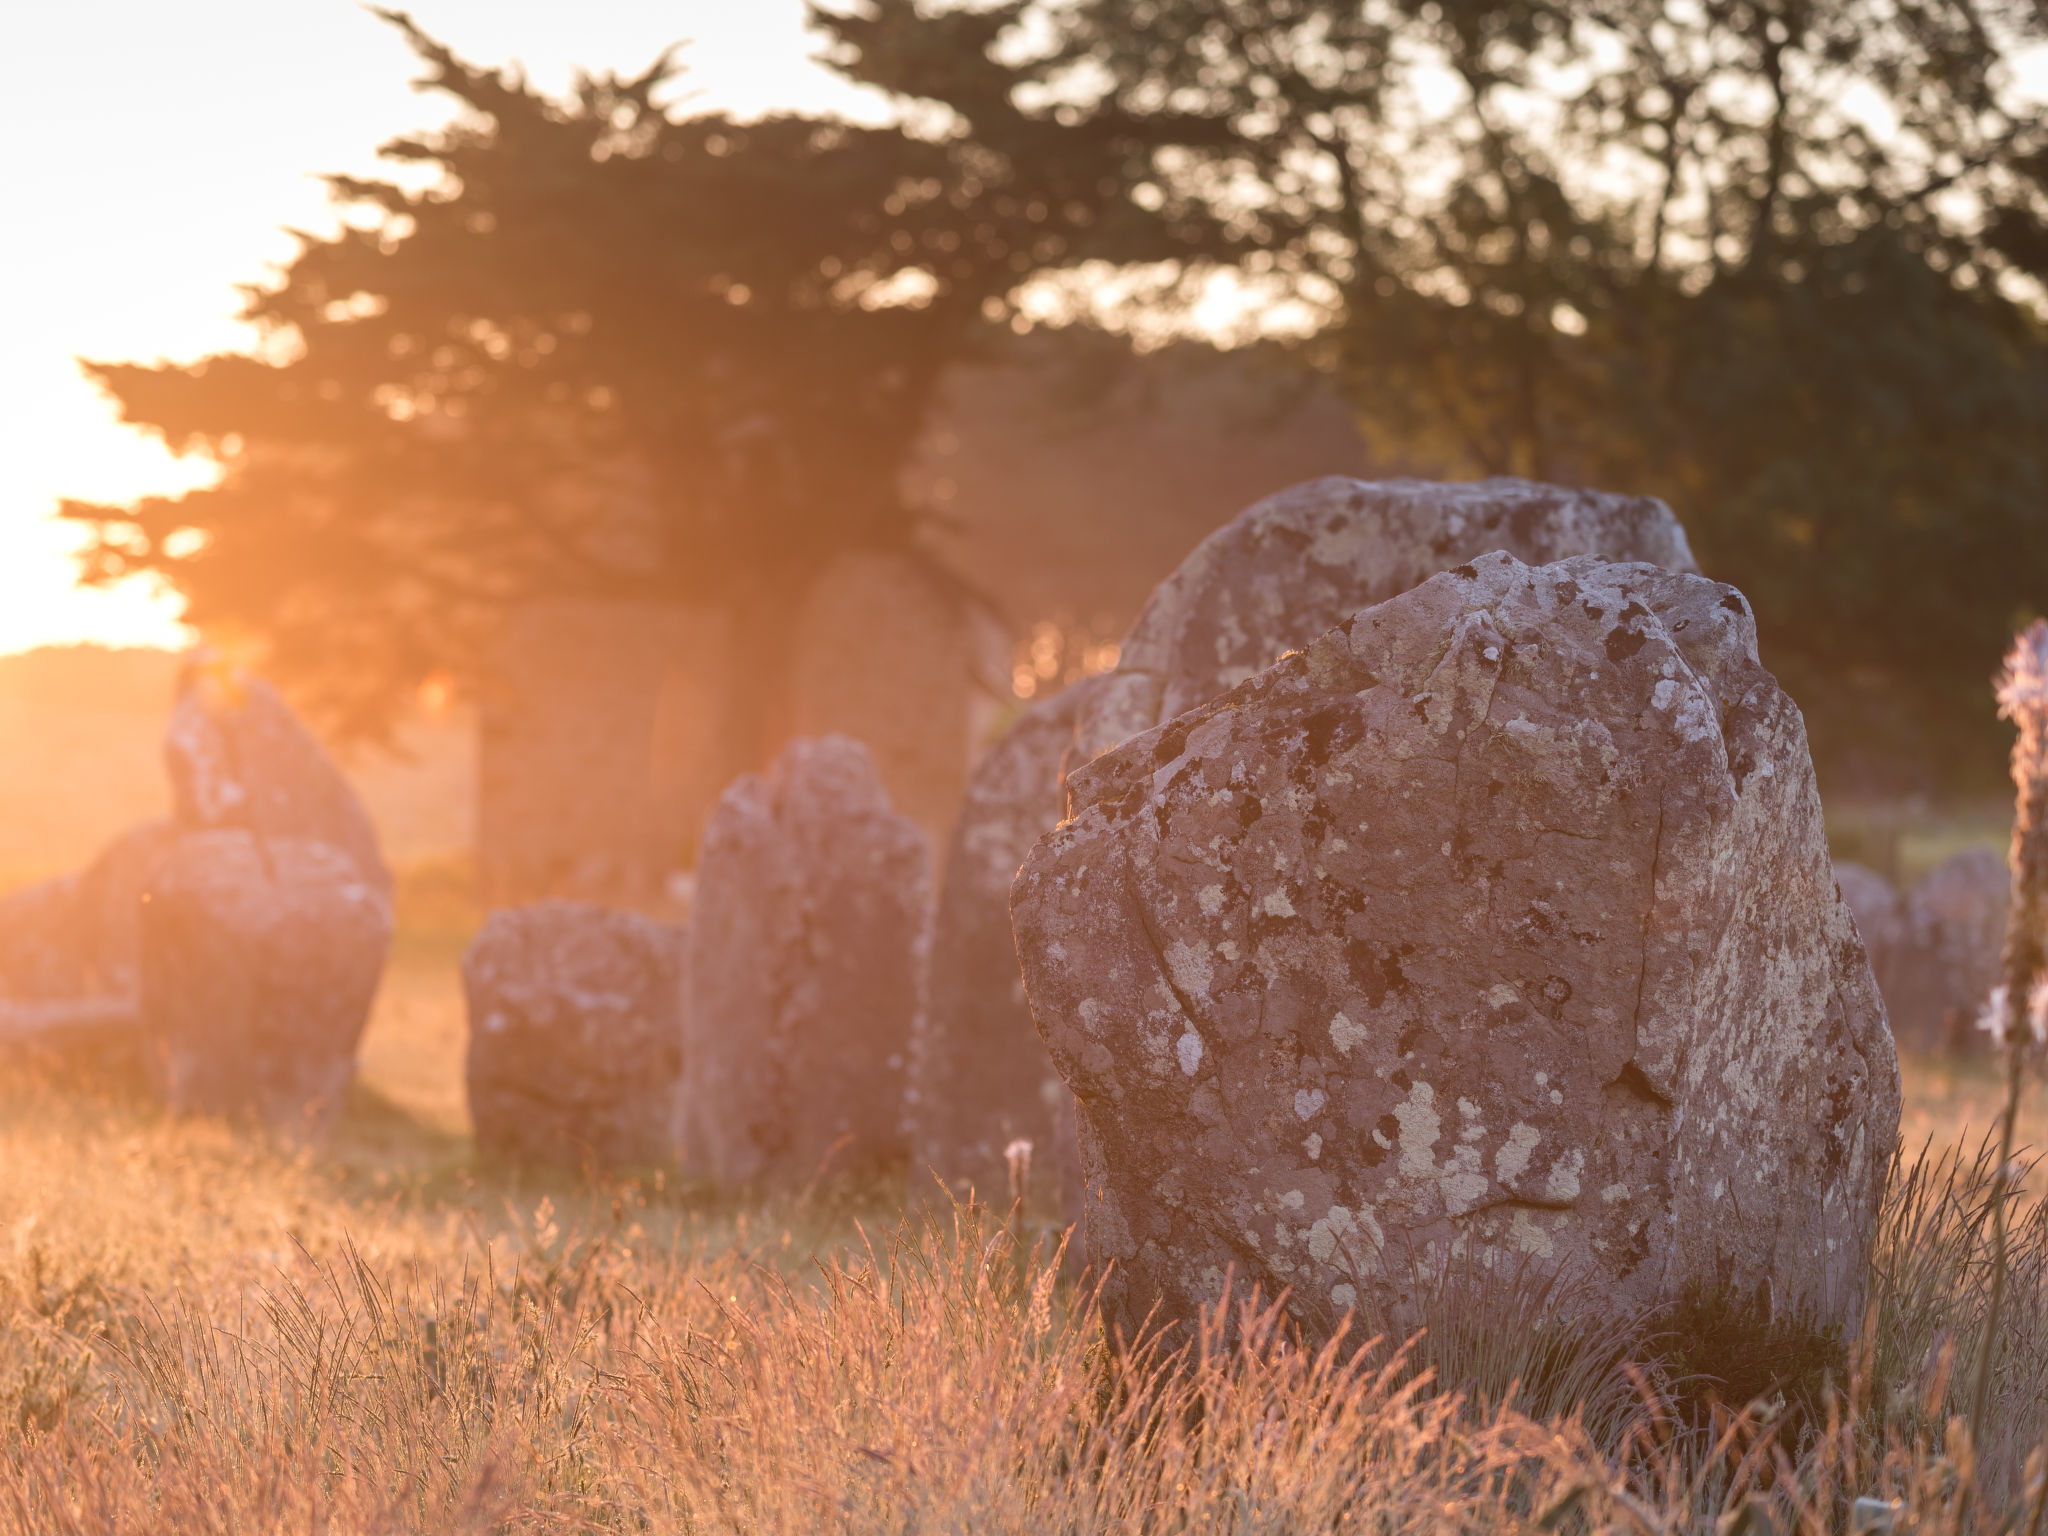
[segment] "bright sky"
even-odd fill
[[[49,516],[60,495],[112,502],[201,483],[204,471],[115,423],[111,408],[82,380],[72,359],[180,360],[247,344],[234,285],[260,278],[294,249],[282,228],[332,229],[317,172],[370,172],[377,143],[447,119],[445,106],[410,89],[414,61],[397,34],[350,0],[0,0],[0,54],[10,73],[0,91],[0,179],[11,205],[0,262],[8,302],[0,312],[0,654],[54,641],[180,644],[174,600],[135,584],[104,593],[76,589],[69,554],[78,536]],[[796,0],[414,0],[414,19],[473,62],[519,62],[544,89],[566,88],[574,67],[638,72],[669,42],[688,38],[695,103],[749,113],[789,106],[875,112],[815,62]]]

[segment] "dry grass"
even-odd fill
[[[1083,1298],[977,1212],[904,1226],[900,1186],[741,1206],[661,1178],[533,1180],[475,1165],[459,1132],[460,1023],[447,946],[427,938],[405,950],[364,1051],[366,1082],[331,1148],[308,1156],[214,1122],[171,1122],[120,1085],[52,1085],[9,1070],[0,1089],[0,1532],[313,1531],[1152,1532],[1845,1531],[1855,1496],[1900,1502],[1902,1530],[2023,1529],[2048,1364],[2048,1219],[2031,1199],[2020,1212],[1994,1431],[1981,1470],[1951,1428],[1984,1301],[1983,1168],[1950,1150],[1898,1180],[1878,1258],[1880,1308],[1843,1378],[1822,1384],[1812,1417],[1681,1423],[1630,1360],[1634,1350],[1516,1292],[1445,1308],[1413,1349],[1291,1350],[1269,1314],[1242,1317],[1246,1348],[1208,1347],[1176,1369],[1104,1354]],[[1975,1089],[1914,1073],[1915,1104],[1975,1103]]]

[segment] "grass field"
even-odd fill
[[[403,941],[362,1052],[362,1081],[332,1145],[311,1154],[217,1122],[169,1120],[120,1083],[54,1080],[11,1066],[0,1089],[0,1532],[547,1531],[914,1532],[1697,1531],[1842,1530],[1852,1495],[1900,1501],[1908,1529],[1991,1529],[2025,1502],[2048,1370],[2048,1237],[2038,1203],[2024,1215],[1980,1497],[1962,1500],[1972,1454],[1949,1422],[1964,1409],[1986,1281],[1981,1178],[1957,1177],[1954,1161],[1896,1195],[1878,1257],[1880,1316],[1832,1380],[1854,1403],[1780,1392],[1777,1424],[1737,1423],[1717,1450],[1710,1421],[1673,1417],[1684,1383],[1629,1374],[1613,1338],[1514,1313],[1514,1297],[1445,1316],[1414,1350],[1306,1356],[1249,1318],[1248,1343],[1171,1372],[1104,1352],[1083,1295],[980,1212],[905,1224],[902,1184],[762,1202],[725,1198],[666,1176],[518,1175],[476,1164],[465,1137],[457,932],[428,923]],[[1992,1121],[1999,1087],[1989,1067],[1912,1066],[1906,1135],[1943,1153]],[[2048,1135],[2038,1100],[2026,1136]]]

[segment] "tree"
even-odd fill
[[[1517,473],[1665,495],[1681,513],[1706,566],[1755,598],[1768,658],[1796,689],[1835,781],[1992,762],[1981,694],[2007,629],[2048,590],[2048,418],[2048,130],[2017,94],[2011,59],[2048,21],[2020,0],[1605,0],[1082,0],[1007,7],[1008,94],[957,90],[958,70],[916,66],[916,40],[950,24],[904,0],[869,0],[855,21],[834,21],[849,74],[949,108],[967,141],[1013,137],[1012,113],[1081,133],[1103,119],[1148,148],[1128,195],[1254,286],[1308,300],[1322,321],[1303,358],[1342,376],[1368,433],[1391,461],[1446,474]]]
[[[495,629],[516,605],[545,596],[648,597],[726,606],[742,621],[741,763],[764,757],[786,661],[780,642],[811,578],[839,553],[862,548],[917,552],[930,514],[901,496],[898,478],[940,371],[972,348],[987,304],[1040,264],[1154,247],[1149,218],[1115,198],[1125,178],[1106,135],[1063,137],[1061,156],[1010,162],[978,145],[793,115],[740,124],[720,114],[671,117],[655,101],[677,66],[667,54],[638,76],[584,78],[565,102],[463,61],[399,12],[384,12],[426,64],[422,87],[451,94],[465,110],[452,129],[383,146],[409,179],[330,181],[354,222],[335,239],[300,235],[301,251],[274,285],[249,289],[246,314],[264,338],[257,351],[168,366],[88,365],[129,421],[221,464],[217,487],[122,507],[67,503],[63,512],[92,526],[88,580],[155,572],[182,594],[192,624],[259,641],[270,669],[334,732],[377,736],[427,674],[476,677]],[[954,18],[943,37],[968,62],[982,58],[1001,20]]]

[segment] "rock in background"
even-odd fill
[[[1378,482],[1330,477],[1291,487],[1255,505],[1212,534],[1156,589],[1122,645],[1118,665],[1079,723],[1084,759],[1218,696],[1362,608],[1387,600],[1439,572],[1499,549],[1535,565],[1582,555],[1647,562],[1675,571],[1697,570],[1684,531],[1664,502],[1503,478],[1453,484],[1401,479]]]
[[[390,901],[349,855],[325,843],[294,837],[264,837],[242,827],[183,834],[162,856],[142,911],[140,979],[142,1026],[154,1080],[173,1109],[224,1114],[250,1113],[289,1131],[315,1136],[331,1125],[352,1074],[355,1050],[377,988],[393,929]]]
[[[1957,854],[1921,877],[1904,896],[1893,940],[1879,953],[1878,972],[1896,1037],[1903,1048],[1919,1052],[1965,1049],[1984,1040],[1974,1027],[1992,988],[1998,981],[2011,879],[2004,859],[1988,848],[1975,848]]]
[[[1537,570],[1495,553],[1365,612],[1211,704],[1137,738],[1069,776],[1074,817],[1037,846],[1018,879],[1012,905],[1031,1006],[1057,1066],[1077,1095],[1092,1259],[1116,1261],[1102,1296],[1108,1326],[1129,1338],[1149,1314],[1184,1326],[1235,1277],[1280,1291],[1314,1335],[1365,1299],[1399,1312],[1417,1279],[1457,1256],[1494,1268],[1528,1265],[1593,1280],[1620,1316],[1677,1295],[1690,1279],[1773,1295],[1779,1309],[1852,1329],[1860,1317],[1865,1255],[1900,1110],[1896,1058],[1861,941],[1836,891],[1800,715],[1757,660],[1752,617],[1739,592],[1688,574],[1581,558]]]
[[[1902,935],[1903,907],[1898,893],[1884,876],[1867,866],[1850,861],[1836,861],[1833,866],[1838,888],[1856,921],[1874,970],[1882,983],[1886,960]],[[1894,1018],[1892,1027],[1897,1035],[1897,1022]]]
[[[393,883],[378,846],[374,826],[358,795],[318,741],[297,719],[266,680],[202,657],[186,667],[165,739],[165,757],[173,789],[175,822],[186,831],[238,826],[265,838],[288,837],[323,842],[352,859],[362,875],[389,897]]]
[[[766,775],[744,774],[723,793],[706,830],[698,871],[685,1019],[683,1136],[690,1161],[717,1179],[811,1178],[825,1168],[897,1159],[907,1150],[902,1127],[905,1069],[928,945],[930,881],[927,845],[916,824],[893,809],[866,748],[847,737],[828,736],[790,742]]]
[[[468,1098],[478,1148],[486,1154],[569,1165],[654,1163],[675,1157],[683,1040],[682,1011],[687,935],[685,929],[588,903],[547,902],[494,912],[465,952],[462,967],[469,1026],[467,1069]]]
[[[973,1190],[985,1201],[1001,1203],[1007,1180],[1006,1149],[1017,1138],[1032,1140],[1039,1183],[1075,1166],[1070,1137],[1059,1134],[1066,1088],[1049,1062],[1027,1007],[1010,919],[1009,888],[1033,844],[1060,821],[1062,761],[1072,747],[1077,717],[1101,682],[1086,678],[1026,712],[984,756],[970,781],[945,864],[933,931],[929,994],[912,1046],[906,1102],[912,1142],[914,1193],[935,1171],[958,1198]]]

